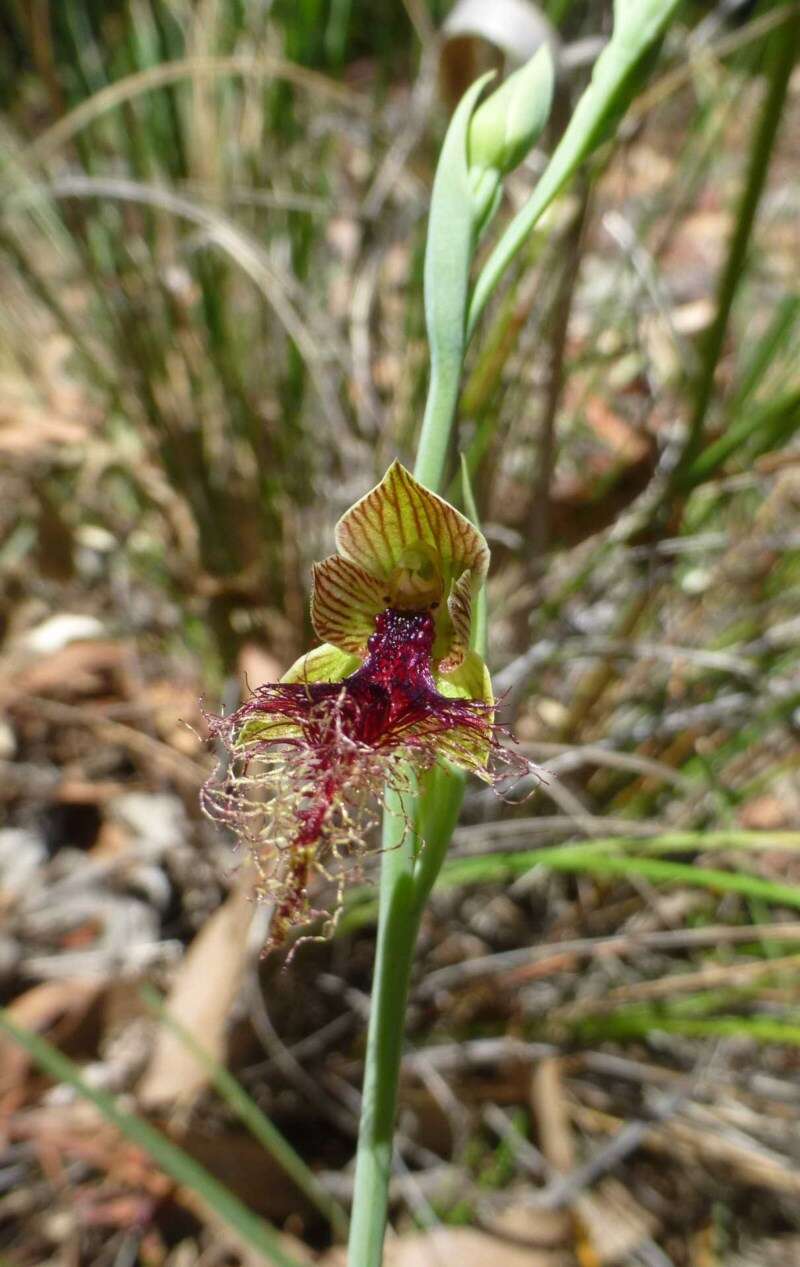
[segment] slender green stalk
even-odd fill
[[[399,793],[388,791],[384,823],[377,947],[369,1025],[349,1245],[349,1267],[380,1267],[386,1223],[398,1079],[404,1032],[404,1016],[420,910],[413,881],[417,839],[408,822],[408,809]]]
[[[388,791],[384,826],[376,958],[370,1015],[349,1244],[349,1267],[380,1267],[386,1225],[393,1136],[407,997],[417,932],[426,901],[438,877],[459,816],[466,780],[462,771],[441,764],[430,771],[411,806],[396,792]],[[472,641],[479,651],[486,651],[486,605],[483,591],[477,598]],[[467,481],[464,486],[468,512],[474,517],[474,501]]]
[[[435,769],[428,777],[425,793],[411,808],[395,793],[388,791],[384,826],[376,959],[374,972],[349,1243],[349,1267],[380,1267],[386,1226],[393,1137],[406,1002],[418,926],[424,905],[438,874],[459,813],[465,781],[457,772]],[[415,467],[415,476],[435,489],[443,480],[449,440],[457,403],[463,353],[463,318],[466,302],[466,273],[463,288],[456,282],[461,298],[461,321],[454,340],[432,365],[428,402]],[[485,613],[480,626],[485,630]]]
[[[401,797],[389,790],[385,811],[377,942],[349,1244],[349,1267],[380,1267],[386,1223],[394,1125],[406,1001],[417,931],[424,904],[440,868],[460,807],[465,780],[435,770],[427,777],[424,795]],[[426,321],[431,357],[429,389],[414,471],[415,477],[436,492],[442,487],[461,380],[469,274],[474,238],[467,159],[467,132],[472,111],[486,80],[486,75],[470,88],[455,112],[443,145],[432,194],[425,264]],[[432,781],[447,777],[449,782],[440,786],[444,801],[432,796]]]
[[[735,296],[743,273],[757,210],[763,191],[783,111],[790,78],[800,50],[800,8],[795,8],[793,16],[783,29],[771,37],[769,83],[762,110],[753,134],[747,173],[736,214],[735,225],[724,266],[719,279],[715,316],[702,344],[699,374],[695,385],[693,406],[685,449],[675,472],[674,482],[680,484],[690,475],[692,466],[701,449],[705,419],[714,391],[716,370],[721,354]]]
[[[420,915],[441,870],[454,831],[457,825],[466,784],[466,777],[463,772],[453,767],[441,764],[429,773],[422,789],[417,808],[418,836],[424,843],[424,848],[420,851],[414,875],[415,896]]]

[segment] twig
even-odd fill
[[[108,719],[100,712],[88,707],[54,700],[39,696],[18,693],[3,689],[0,696],[7,707],[41,716],[56,722],[80,724],[93,729],[111,743],[119,743],[121,747],[142,757],[151,759],[167,769],[176,781],[195,789],[207,772],[206,766],[179,752],[164,742],[145,733],[131,725]]]
[[[644,950],[680,950],[752,941],[800,941],[800,922],[736,926],[720,925],[694,929],[687,928],[625,933],[607,937],[577,939],[502,952],[465,961],[436,970],[425,977],[414,992],[417,999],[431,999],[438,991],[455,989],[482,977],[538,964],[550,958],[561,961],[566,957],[618,956]]]

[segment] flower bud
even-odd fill
[[[475,111],[470,124],[468,136],[468,161],[471,169],[492,169],[504,175],[512,171],[524,159],[540,136],[549,115],[552,99],[554,79],[553,61],[549,46],[545,43],[526,64],[514,73]]]

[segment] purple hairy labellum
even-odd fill
[[[336,534],[341,553],[316,567],[312,614],[317,632],[332,641],[303,657],[280,682],[259,686],[245,703],[228,717],[207,716],[210,735],[224,744],[228,760],[203,788],[202,804],[209,817],[228,825],[250,850],[258,874],[257,893],[274,904],[268,949],[282,944],[291,929],[323,914],[331,928],[339,913],[345,872],[357,875],[367,836],[382,808],[386,788],[409,794],[417,777],[443,760],[493,783],[503,774],[527,772],[528,764],[502,744],[503,732],[494,719],[495,703],[484,664],[468,647],[472,579],[465,553],[486,550],[482,537],[463,517],[395,464],[383,482],[344,517]],[[334,881],[339,895],[333,913],[313,910],[309,895],[310,881],[317,875]],[[352,547],[352,524],[367,519],[369,551]],[[441,534],[444,519],[447,539],[439,552],[425,534],[425,524]],[[370,516],[375,525],[376,540],[369,539]],[[350,532],[349,558],[342,545]]]

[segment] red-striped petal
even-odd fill
[[[349,653],[360,655],[365,654],[367,641],[373,631],[377,615],[388,606],[385,583],[348,559],[335,555],[314,566],[311,606],[311,620],[318,637]]]

